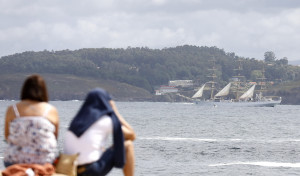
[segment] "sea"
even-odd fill
[[[135,149],[135,175],[138,176],[197,176],[201,175],[208,176],[242,176],[246,175],[265,176],[273,176],[300,175],[300,106],[292,105],[279,105],[275,107],[208,107],[187,103],[145,102],[116,102],[120,112],[124,117],[133,127],[137,135],[137,138],[134,143]],[[64,133],[68,127],[70,122],[82,104],[82,101],[54,101],[49,102],[58,108],[60,119],[59,149],[61,152]],[[18,101],[0,101],[0,114],[2,114],[2,119],[0,123],[2,131],[1,135],[0,168],[3,169],[3,156],[4,148],[6,144],[4,140],[4,119],[6,108]],[[113,169],[109,176],[115,176],[122,175],[122,169]]]

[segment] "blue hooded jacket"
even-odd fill
[[[71,122],[69,129],[72,132],[78,137],[79,137],[95,122],[100,119],[103,115],[107,115],[111,117],[113,125],[113,149],[115,154],[114,159],[114,166],[119,168],[123,167],[125,163],[125,159],[124,140],[123,133],[121,128],[121,124],[115,113],[112,108],[109,102],[112,99],[108,92],[99,88],[97,88],[89,92],[81,108],[77,114]]]

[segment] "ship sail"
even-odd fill
[[[219,105],[226,106],[241,106],[264,107],[273,107],[276,105],[281,103],[281,97],[274,96],[270,96],[266,97],[260,94],[254,98],[254,93],[256,85],[252,85],[247,91],[245,86],[246,84],[246,78],[241,74],[243,69],[241,63],[242,60],[238,60],[238,68],[234,69],[236,72],[236,76],[231,77],[236,81],[227,84],[223,89],[215,94],[215,85],[217,84],[216,80],[217,74],[215,63],[214,57],[210,62],[212,62],[212,68],[208,69],[210,74],[207,76],[211,79],[205,84],[208,84],[205,90],[204,90],[204,85],[192,96],[194,104],[205,105],[210,105],[215,106]],[[263,63],[262,78],[257,79],[261,79],[260,86],[261,92],[266,88],[264,83],[266,79],[264,76],[265,71],[264,68],[265,63]],[[204,92],[206,90],[210,90],[210,99],[205,99],[209,94]],[[241,90],[245,90],[245,92],[240,96]],[[235,91],[230,92],[233,87]]]
[[[254,85],[249,89],[241,96],[240,97],[239,99],[245,99],[243,100],[250,98],[252,98],[254,93],[255,85]]]
[[[228,95],[230,91],[231,83],[228,83],[224,88],[215,95],[215,97],[219,97],[226,96]]]
[[[192,97],[193,98],[198,98],[202,97],[204,88],[205,87],[205,83]]]

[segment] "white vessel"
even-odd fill
[[[256,90],[256,84],[254,84],[248,89],[243,91],[243,87],[241,85],[240,79],[244,77],[238,74],[238,76],[234,76],[238,81],[233,82],[229,82],[224,88],[214,95],[215,86],[216,82],[213,80],[216,78],[215,69],[216,71],[214,64],[211,70],[214,72],[209,76],[213,79],[201,86],[197,92],[192,96],[195,104],[203,105],[216,106],[238,106],[261,107],[273,107],[281,103],[281,97],[273,96],[263,96],[262,92],[263,92],[265,88],[263,88],[265,84],[264,80],[266,79],[264,76],[264,67],[262,71],[263,75],[262,78],[258,78],[261,80],[260,85],[260,90]],[[206,100],[203,96],[203,92],[208,89],[205,87],[209,87],[208,90],[210,90],[210,98]],[[231,92],[235,92],[235,97],[233,98],[229,96]],[[239,63],[239,68],[235,70],[241,70],[241,66]],[[205,85],[210,84],[210,86]],[[233,86],[231,86],[234,85],[234,89]]]
[[[202,98],[204,89],[205,88],[205,84],[193,95],[194,103],[199,105],[214,106],[235,106],[262,107],[273,107],[281,103],[281,97],[273,96],[268,96],[264,97],[261,92],[259,93],[254,97],[255,85],[254,85],[245,92],[237,99],[227,99],[223,98],[228,95],[230,91],[231,83],[229,83],[220,91],[215,95],[213,99],[206,99],[206,100]]]

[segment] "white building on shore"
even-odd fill
[[[177,86],[186,87],[192,87],[194,85],[193,80],[173,80],[169,81],[169,86],[170,86],[179,87]]]

